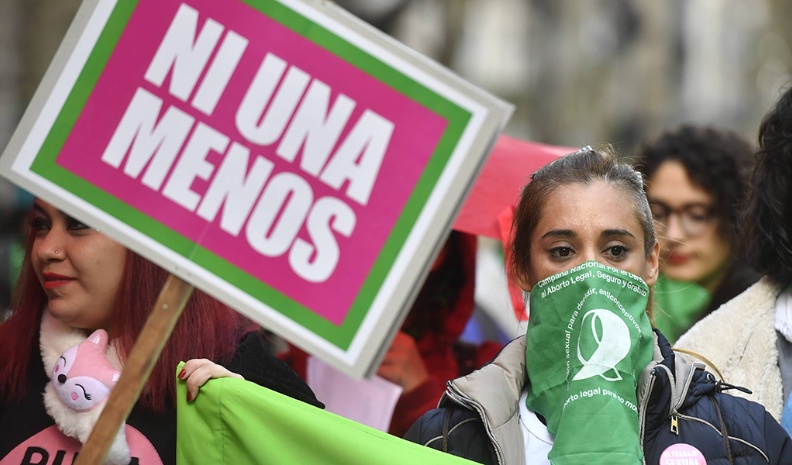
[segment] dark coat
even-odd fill
[[[654,361],[644,370],[638,394],[641,423],[640,428],[646,464],[658,464],[662,452],[671,444],[684,443],[692,445],[703,453],[709,465],[792,464],[792,441],[783,429],[761,405],[722,392],[729,387],[720,383],[699,364],[690,365],[683,357],[674,354],[664,337],[657,331]],[[407,432],[405,439],[486,464],[517,465],[526,463],[517,402],[525,380],[524,362],[525,336],[511,342],[492,364],[466,377],[451,381],[439,408],[426,413]]]
[[[23,463],[72,463],[73,457],[58,445],[51,442],[52,436],[41,436],[42,432],[55,427],[55,422],[46,412],[41,396],[49,379],[43,367],[40,350],[33,349],[28,370],[27,394],[20,402],[0,403],[0,461],[18,447],[25,447],[31,459]],[[230,361],[221,361],[226,368],[241,375],[247,380],[323,409],[323,404],[317,400],[311,389],[284,363],[272,356],[264,340],[258,332],[251,332],[244,337]],[[125,422],[140,432],[151,444],[162,463],[168,465],[176,465],[176,413],[175,406],[161,414],[155,414],[136,403]]]

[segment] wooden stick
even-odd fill
[[[165,283],[156,303],[130,353],[117,383],[111,391],[108,400],[89,437],[74,463],[76,465],[99,465],[103,464],[115,436],[134,406],[159,357],[162,350],[183,310],[186,303],[193,290],[193,286],[171,274]]]

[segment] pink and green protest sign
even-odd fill
[[[18,184],[104,232],[167,269],[353,375],[368,371],[382,344],[397,325],[446,229],[509,113],[510,107],[325,2],[258,0],[90,0],[83,5],[39,91],[0,161],[2,173]]]

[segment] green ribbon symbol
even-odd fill
[[[572,380],[580,380],[598,376],[609,381],[618,381],[622,379],[615,366],[624,359],[629,352],[631,344],[629,330],[623,320],[607,309],[594,309],[589,311],[583,316],[583,323],[590,320],[590,334],[582,330],[578,341],[577,354],[579,360],[583,365],[582,369],[574,376]],[[584,348],[593,344],[597,345],[587,360],[584,353],[591,353]],[[614,373],[610,378],[604,374],[609,371]]]

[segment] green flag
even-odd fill
[[[194,402],[186,403],[186,382],[177,379],[177,465],[207,464],[220,465],[281,465],[304,464],[343,465],[368,465],[372,464],[393,465],[413,464],[470,465],[474,462],[418,445],[296,400],[248,381],[232,378],[211,379],[200,389],[200,394]],[[181,370],[181,363],[176,372]]]
[[[605,266],[595,261],[589,262],[542,280],[531,290],[529,323],[527,331],[526,368],[529,380],[526,406],[546,417],[548,429],[556,438],[548,457],[554,465],[605,463],[636,464],[642,463],[636,391],[637,381],[643,368],[652,360],[653,336],[646,311],[649,289],[642,279],[628,272]]]
[[[676,281],[660,274],[654,286],[653,302],[654,318],[655,327],[659,329],[672,346],[680,336],[696,322],[709,303],[712,296],[707,289],[693,282]]]

